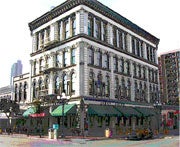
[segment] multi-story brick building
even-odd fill
[[[159,60],[159,72],[161,91],[161,99],[163,103],[168,104],[175,105],[179,105],[180,95],[180,50],[175,50],[173,51],[167,52],[160,55]]]
[[[56,99],[56,96],[61,95],[64,91],[66,96],[71,98],[69,103],[76,104],[77,115],[66,117],[66,123],[67,128],[73,127],[73,123],[78,121],[81,131],[84,131],[85,123],[88,122],[89,130],[90,134],[99,135],[104,134],[104,130],[107,126],[115,130],[115,126],[120,127],[121,121],[125,127],[134,129],[143,125],[152,125],[153,120],[149,119],[145,119],[145,115],[152,116],[154,102],[159,101],[158,64],[157,52],[159,39],[149,33],[127,19],[96,0],[68,0],[55,8],[29,23],[33,44],[31,56],[30,85],[30,96],[26,100],[31,102],[35,99],[43,99],[47,98]],[[121,105],[125,106],[125,110],[123,115],[122,110]],[[58,116],[57,123],[61,122]],[[116,109],[121,108],[121,112]],[[121,117],[126,115],[130,117]]]

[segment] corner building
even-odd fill
[[[96,0],[68,0],[28,24],[32,35],[32,44],[30,80],[31,89],[29,88],[31,94],[28,101],[32,101],[37,98],[48,97],[54,99],[63,92],[70,98],[69,104],[75,104],[76,108],[75,117],[66,115],[65,124],[66,134],[73,127],[74,122],[79,129],[82,135],[87,127],[89,135],[95,135],[100,136],[104,135],[104,130],[108,128],[112,129],[115,135],[139,128],[143,126],[154,126],[152,118],[154,115],[148,114],[147,117],[143,114],[145,109],[150,114],[149,110],[154,110],[153,103],[159,100],[159,85],[157,52],[159,39],[149,33],[127,19]],[[61,123],[61,117],[54,117],[47,120],[53,121],[49,124],[56,123]]]

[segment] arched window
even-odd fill
[[[63,79],[63,92],[67,93],[67,76],[68,75],[64,74]]]
[[[36,75],[36,61],[34,61],[33,68],[33,75]]]
[[[20,83],[19,88],[19,103],[22,99],[22,83]]]
[[[71,75],[71,94],[74,94],[75,92],[75,83],[76,79],[74,71]]]
[[[110,95],[110,79],[109,75],[106,75],[105,84],[105,93],[106,97],[109,97]]]
[[[34,78],[33,83],[33,98],[36,98],[36,80]]]
[[[45,91],[44,89],[44,94],[48,94],[49,84],[49,76],[47,75],[44,80],[44,85]]]
[[[98,72],[97,81],[97,95],[102,96],[102,76],[101,71],[99,74]]]
[[[24,91],[23,89],[24,93],[24,101],[26,101],[27,97],[27,82],[24,82]]]
[[[15,90],[14,88],[15,94],[15,102],[17,102],[18,91],[18,87],[16,83],[15,86]]]
[[[127,87],[128,92],[127,95],[129,99],[131,96],[131,83],[129,79],[128,78]]]
[[[90,71],[89,76],[89,95],[94,95],[95,94],[94,91],[94,75],[93,71]]]
[[[58,76],[56,76],[55,80],[54,84],[55,82],[55,94],[59,94],[60,86],[60,80]]]
[[[119,96],[119,81],[118,77],[115,77],[115,87],[114,88],[115,98],[118,98]]]

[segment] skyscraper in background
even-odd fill
[[[23,66],[21,62],[21,60],[18,60],[17,62],[12,65],[11,70],[10,84],[11,86],[13,81],[12,78],[21,74],[22,74],[22,70]]]

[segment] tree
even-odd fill
[[[5,99],[1,99],[0,104],[0,109],[1,113],[5,113],[6,117],[7,115],[8,121],[8,128],[12,127],[11,126],[11,120],[10,122],[11,118],[11,117],[16,116],[19,112],[20,111],[19,106],[15,101]]]

